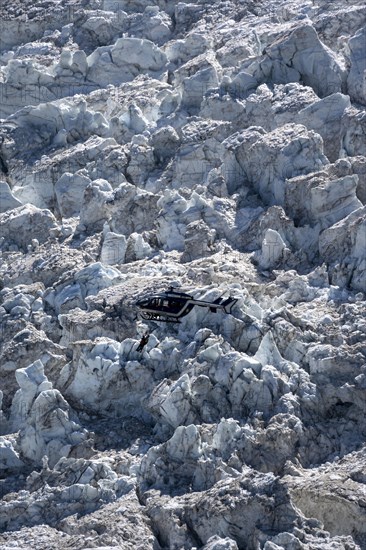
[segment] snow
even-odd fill
[[[366,177],[364,51],[366,17],[363,3],[274,1],[263,3],[237,1],[158,2],[97,0],[84,5],[57,0],[51,3],[3,2],[4,21],[0,47],[0,276],[0,421],[1,547],[52,548],[196,549],[210,550],[323,548],[358,550],[365,547],[365,415]],[[195,306],[178,324],[142,320],[135,302],[143,295],[162,292],[171,286],[208,301],[231,297],[237,301],[230,314]],[[141,351],[141,338],[149,336]]]

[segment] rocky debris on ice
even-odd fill
[[[98,487],[98,483],[109,483],[109,488],[113,487],[113,483],[107,478],[99,478],[95,485],[77,484],[69,486],[63,485],[60,476],[54,478],[55,484],[51,489],[58,492],[53,499],[50,493],[46,495],[42,488],[32,493],[25,491],[26,496],[38,505],[42,513],[33,515],[34,508],[29,513],[25,512],[21,517],[25,525],[31,526],[21,528],[15,517],[16,513],[24,510],[24,499],[13,503],[14,515],[11,523],[18,528],[11,531],[11,535],[6,531],[0,534],[0,542],[7,548],[6,544],[15,540],[20,544],[37,545],[39,550],[46,550],[51,547],[61,547],[67,544],[78,547],[82,543],[87,550],[97,543],[99,548],[111,549],[121,545],[127,550],[133,550],[137,548],[155,549],[160,547],[151,525],[151,520],[145,513],[145,507],[141,505],[134,490],[125,491],[119,490],[119,498],[110,498],[112,492]],[[61,520],[57,523],[58,529],[49,526],[49,523],[57,524],[52,520],[52,505],[57,505]],[[81,474],[88,463],[78,463],[74,480]],[[39,526],[38,521],[44,514],[48,522]],[[65,466],[65,462],[60,462],[60,469]],[[77,501],[73,498],[74,494],[79,497]],[[61,490],[56,489],[58,484]],[[93,463],[95,469],[97,465]]]
[[[15,250],[27,251],[28,246],[32,244],[32,240],[36,239],[39,243],[43,243],[49,239],[52,231],[56,234],[60,230],[56,219],[52,212],[46,209],[40,209],[31,204],[26,204],[12,209],[5,212],[0,215],[0,236],[7,244],[8,248],[11,247]]]
[[[149,411],[142,406],[142,401],[153,388],[155,380],[160,378],[173,367],[169,365],[169,357],[174,350],[166,341],[164,347],[160,346],[156,337],[151,336],[143,354],[137,353],[138,340],[131,338],[126,338],[122,343],[103,337],[98,338],[93,342],[74,342],[72,361],[62,369],[57,385],[62,388],[63,393],[73,402],[78,402],[86,411],[114,410],[117,415],[123,410],[123,415],[129,414],[150,421]],[[174,356],[180,355],[176,349]]]
[[[14,196],[7,182],[4,181],[0,181],[0,213],[6,212],[7,210],[11,210],[17,207],[21,206],[22,203]]]
[[[287,124],[278,129],[268,133],[261,128],[254,127],[231,136],[225,142],[228,169],[242,171],[247,182],[253,186],[267,205],[276,204],[284,205],[285,195],[285,180],[292,177],[308,173],[327,165],[328,161],[323,153],[323,145],[320,136],[300,125]],[[233,190],[238,188],[237,182]]]
[[[279,233],[272,229],[267,229],[262,242],[260,254],[257,254],[256,260],[263,270],[276,268],[275,267],[280,264],[286,264],[287,258],[291,252]]]
[[[58,313],[65,312],[76,307],[86,308],[85,299],[89,296],[96,295],[102,290],[119,283],[121,279],[121,275],[119,271],[110,266],[106,266],[99,262],[95,262],[80,270],[76,271],[70,279],[55,284],[53,289],[45,292],[44,300]]]
[[[150,40],[127,37],[129,38],[119,38],[113,46],[105,46],[98,48],[87,58],[88,68],[88,79],[92,82],[98,85],[104,85],[106,77],[109,83],[117,85],[131,80],[138,75],[142,71],[152,76],[156,76],[163,71],[167,63],[166,55]]]
[[[9,170],[13,172],[13,186],[12,191],[15,196],[21,198],[22,202],[29,202],[41,208],[54,208],[56,203],[60,202],[58,210],[62,210],[64,201],[69,204],[65,195],[69,193],[69,200],[74,208],[79,212],[82,198],[81,189],[75,189],[71,188],[72,180],[63,178],[59,185],[58,180],[63,177],[65,173],[81,175],[82,179],[75,177],[75,183],[82,187],[86,184],[85,176],[93,180],[100,179],[102,175],[108,177],[110,183],[115,186],[125,181],[124,172],[124,165],[127,164],[126,153],[116,142],[113,138],[90,137],[84,144],[78,143],[72,145],[66,150],[53,149],[50,156],[44,156],[34,162],[27,155],[28,148],[22,142],[25,133],[13,128],[6,134],[3,144],[3,154]],[[13,146],[14,142],[19,144],[19,148]],[[71,215],[68,210],[64,215]]]
[[[348,37],[352,37],[358,30],[364,26],[366,19],[362,2],[349,6],[344,6],[338,5],[336,12],[330,12],[322,11],[316,16],[315,27],[323,42],[334,50],[338,50],[339,54],[346,58],[347,54]]]
[[[14,436],[11,434],[7,436],[2,435],[9,433],[9,429],[7,417],[2,410],[3,391],[0,391],[0,471],[9,472],[24,468],[24,463],[19,456],[19,451],[17,451],[17,445]]]
[[[11,441],[4,436],[0,436],[0,471],[10,472],[19,470],[24,468],[24,462],[20,459],[19,454],[14,448]]]
[[[198,543],[203,548],[211,548],[210,543],[215,535],[233,541],[230,546],[223,546],[223,548],[235,548],[235,542],[238,548],[254,549],[258,540],[267,549],[295,547],[312,548],[317,545],[327,548],[335,547],[341,550],[348,548],[356,550],[358,546],[352,542],[352,537],[340,536],[332,537],[323,529],[320,521],[313,519],[306,520],[292,504],[285,485],[271,474],[259,474],[249,469],[236,479],[223,479],[207,492],[194,492],[172,498],[164,495],[160,496],[153,491],[146,496],[147,511],[156,528],[163,546],[176,549],[186,546],[192,547]]]
[[[80,138],[88,138],[91,134],[95,135],[105,136],[108,132],[109,125],[101,113],[96,113],[87,109],[87,105],[86,101],[81,99],[80,103],[76,103],[65,100],[61,100],[51,103],[43,103],[35,107],[25,107],[9,117],[8,121],[15,125],[24,142],[27,140],[27,133],[32,129],[32,136],[31,147],[36,150],[40,148],[49,146],[57,148],[65,146],[70,143],[80,140]],[[29,153],[29,143],[28,145],[28,155]]]
[[[0,274],[0,330],[1,420],[0,443],[1,547],[54,548],[194,549],[359,550],[364,547],[364,467],[366,366],[365,282],[365,104],[363,43],[365,18],[363,2],[346,7],[340,2],[219,2],[116,2],[112,0],[72,3],[56,0],[51,5],[3,0],[6,21],[0,40],[0,114],[3,118],[0,141]],[[230,296],[237,301],[230,314],[196,306],[177,324],[142,320],[135,302],[143,295],[164,291],[171,286],[208,301]]]
[[[179,135],[173,127],[169,126],[164,126],[153,133],[151,137],[151,141],[154,152],[154,156],[156,157],[158,164],[166,161],[173,157],[179,146],[181,141]]]
[[[292,123],[305,125],[309,130],[313,130],[323,138],[324,153],[332,163],[345,153],[356,154],[363,154],[363,144],[360,139],[363,125],[363,111],[352,106],[348,96],[338,92],[320,99],[309,86],[303,86],[296,83],[268,85],[262,84],[247,94],[241,92],[241,85],[235,83],[242,73],[239,73],[233,80],[221,85],[220,87],[206,92],[200,107],[200,115],[206,118],[230,121],[233,129],[238,131],[251,126],[260,126],[268,131],[273,130],[285,124]],[[245,95],[243,99],[240,94]]]
[[[355,210],[332,226],[321,233],[319,239],[319,249],[322,257],[330,266],[331,281],[335,284],[348,285],[356,290],[366,291],[366,260],[364,252],[366,245],[366,231],[365,206]]]
[[[318,407],[314,385],[305,371],[281,357],[271,336],[268,332],[254,358],[242,354],[228,353],[220,358],[220,346],[214,343],[198,354],[198,362],[191,367],[193,372],[187,371],[173,384],[165,379],[153,392],[149,406],[162,428],[167,425],[175,429],[172,439],[158,447],[150,450],[142,463],[145,470],[143,477],[155,480],[158,485],[166,478],[165,470],[171,469],[177,484],[183,483],[175,469],[179,466],[170,458],[179,454],[182,465],[186,463],[187,456],[193,451],[196,464],[192,463],[193,470],[187,476],[191,479],[197,479],[197,489],[201,490],[212,483],[212,479],[199,472],[201,458],[209,465],[213,452],[226,461],[232,453],[236,454],[236,466],[240,469],[243,464],[250,464],[266,472],[271,462],[271,469],[281,469],[286,461],[295,455],[295,448],[300,448],[306,462],[306,430],[296,418],[301,407],[311,409]],[[264,449],[267,430],[288,432],[282,444],[274,445],[268,453]],[[226,410],[226,418],[251,417],[253,424],[241,429],[235,420],[220,420],[220,414]],[[198,425],[219,423],[216,433],[201,433],[192,423]],[[270,420],[266,429],[255,417]],[[257,454],[257,446],[262,437],[261,456]],[[215,461],[209,467],[215,471]],[[185,432],[181,425],[190,426]]]
[[[136,336],[136,311],[133,305],[133,301],[126,296],[126,288],[127,280],[124,283],[108,286],[96,295],[92,294],[86,297],[84,302],[87,309],[80,309],[80,307],[67,307],[68,301],[60,308],[65,312],[58,314],[58,321],[62,329],[60,344],[67,347],[73,342],[84,341],[92,341],[97,337],[104,337],[121,340]],[[67,297],[71,285],[67,285],[63,296]]]
[[[343,149],[349,157],[353,157],[359,155],[365,156],[365,140],[363,139],[363,135],[366,122],[366,116],[363,108],[359,108],[353,105],[353,106],[344,112],[343,121],[342,142],[343,150],[341,150],[342,157],[344,154]]]
[[[235,200],[225,196],[206,196],[193,191],[186,198],[177,191],[167,189],[156,205],[161,208],[156,222],[157,228],[157,236],[159,244],[166,250],[176,249],[183,251],[187,248],[187,252],[184,258],[192,260],[199,256],[204,257],[209,249],[216,253],[215,242],[224,238],[231,242],[235,242],[235,238],[239,229],[236,224],[235,211]],[[190,234],[195,226],[200,229],[201,239]],[[217,186],[222,189],[225,195],[225,182],[218,176]],[[185,167],[181,166],[179,172],[183,171]],[[190,179],[191,185],[194,179]]]
[[[311,86],[319,97],[324,97],[333,93],[342,91],[345,79],[345,71],[339,62],[334,52],[322,44],[314,28],[309,24],[302,25],[300,24],[275,40],[272,44],[265,48],[263,58],[253,72],[258,81],[268,81],[276,83],[299,82],[300,80],[306,85]]]
[[[90,232],[92,228],[98,227],[102,230],[105,222],[108,221],[111,230],[119,234],[124,234],[127,238],[131,233],[151,230],[153,228],[155,219],[157,215],[157,203],[158,197],[152,193],[143,190],[138,187],[127,182],[125,182],[113,190],[110,184],[105,180],[96,180],[85,189],[80,212],[80,223]]]
[[[16,377],[18,384],[21,388],[17,393],[17,397],[13,401],[12,405],[13,413],[11,422],[15,424],[21,424],[27,416],[35,396],[44,391],[51,389],[52,385],[44,374],[44,367],[41,361],[39,360],[34,363],[25,369],[17,369]],[[21,413],[19,417],[17,413]]]
[[[127,242],[126,238],[123,234],[119,234],[114,232],[110,230],[109,226],[106,222],[103,227],[103,242],[100,257],[102,263],[106,265],[111,265],[124,263],[125,257],[126,256]]]
[[[61,238],[59,240],[51,238],[43,244],[39,244],[36,239],[32,239],[33,243],[31,248],[29,247],[27,253],[7,251],[5,246],[6,240],[1,248],[5,248],[4,255],[3,278],[5,286],[12,288],[22,284],[29,286],[36,285],[37,289],[42,291],[42,297],[45,289],[51,287],[62,278],[70,278],[74,272],[80,270],[88,264],[93,258],[90,245],[78,247],[71,249],[65,241],[65,237],[62,233],[63,226],[59,232]]]
[[[201,220],[197,220],[187,225],[184,237],[184,252],[181,259],[182,262],[191,261],[201,257],[208,256],[212,251],[216,233],[215,230],[209,228],[206,223]]]
[[[308,175],[295,177],[288,180],[286,184],[285,197],[285,208],[288,215],[299,225],[303,226],[308,224],[313,226],[319,224],[321,230],[331,226],[345,218],[351,213],[360,208],[363,205],[356,195],[359,178],[356,173],[337,178],[325,172],[314,172]],[[349,169],[346,164],[345,169]]]
[[[2,435],[4,431],[5,433],[6,427],[6,418],[2,409],[3,403],[3,395],[4,395],[2,390],[0,390],[0,415],[1,425],[0,423],[1,428],[0,431],[1,431],[0,435]]]
[[[365,526],[363,521],[364,513],[363,507],[366,495],[365,482],[365,454],[364,449],[337,461],[334,468],[327,463],[317,468],[308,470],[298,469],[296,476],[286,475],[286,480],[295,505],[308,517],[314,517],[321,521],[326,529],[332,536],[339,534],[351,536],[362,548],[365,544],[366,538]]]
[[[112,338],[117,331],[124,336],[123,324],[116,318],[96,310],[92,312],[87,312],[77,307],[68,312],[59,314],[58,318],[62,331],[62,336],[60,342],[62,346],[70,348],[70,346],[73,342],[91,340],[95,338],[104,336]]]
[[[351,161],[353,173],[358,176],[358,183],[356,192],[357,196],[364,206],[366,203],[366,162],[363,156],[354,156]]]
[[[357,32],[348,42],[350,53],[351,68],[347,80],[347,89],[351,99],[358,103],[365,105],[366,103],[365,76],[366,67],[365,58],[363,54],[363,50],[366,37],[366,28],[365,26]]]
[[[61,365],[65,363],[64,350],[60,346],[48,338],[44,330],[37,330],[31,322],[24,322],[21,324],[9,315],[1,318],[3,329],[2,333],[6,343],[3,347],[0,354],[1,360],[0,374],[2,381],[2,387],[5,393],[4,407],[8,407],[15,392],[18,388],[15,375],[17,369],[27,367],[30,361],[35,361],[41,358],[45,368],[48,377],[54,382],[57,378]],[[38,313],[40,317],[39,321],[47,331],[49,319]],[[45,350],[45,343],[47,347]]]
[[[9,500],[5,503],[3,520],[1,527],[7,526],[16,531],[21,526],[30,526],[39,524],[43,517],[48,523],[54,525],[65,517],[80,513],[92,512],[99,508],[101,503],[105,504],[116,500],[133,489],[133,483],[129,482],[124,476],[118,476],[108,464],[98,461],[69,458],[61,458],[50,470],[48,461],[44,458],[42,464],[42,469],[39,473],[34,471],[27,479],[26,489],[20,498]],[[53,510],[54,505],[60,510],[56,517]],[[24,507],[24,502],[29,499],[29,506]]]
[[[80,213],[80,208],[82,203],[84,192],[87,187],[91,182],[90,178],[82,173],[77,174],[65,173],[56,181],[55,190],[59,212],[63,218],[67,218],[79,215]]]
[[[324,152],[328,159],[333,162],[339,158],[344,145],[342,137],[347,130],[346,118],[345,114],[352,105],[348,96],[337,92],[322,99],[316,100],[311,104],[303,107],[298,113],[296,118],[298,122],[304,124],[307,128],[315,131],[323,138],[324,148]]]
[[[166,55],[154,43],[164,40],[164,28],[166,39],[170,34],[170,20],[164,12],[152,13],[148,16],[149,8],[145,8],[145,18],[150,24],[150,32],[146,32],[138,39],[139,30],[135,27],[138,36],[118,38],[118,33],[103,39],[100,33],[108,27],[108,22],[101,17],[90,17],[82,24],[78,35],[79,47],[75,44],[70,48],[61,48],[59,43],[52,53],[60,59],[50,67],[33,61],[31,47],[25,59],[19,53],[1,68],[0,94],[3,99],[0,114],[7,117],[25,105],[37,105],[46,101],[49,102],[73,95],[89,93],[105,83],[105,76],[107,71],[109,83],[118,85],[131,80],[141,72],[153,75],[159,75],[167,63]],[[94,36],[94,47],[87,43],[91,36]],[[151,6],[149,12],[154,12],[155,8]],[[156,37],[162,32],[160,39]]]
[[[14,431],[20,430],[18,445],[24,458],[30,460],[36,464],[40,464],[42,457],[47,455],[51,468],[58,461],[60,457],[67,456],[87,439],[87,432],[78,423],[77,417],[59,391],[52,388],[52,384],[44,374],[44,365],[38,360],[24,369],[17,369],[15,376],[20,387],[13,399],[9,423]]]

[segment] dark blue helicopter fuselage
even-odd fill
[[[196,302],[193,297],[185,293],[181,293],[172,291],[148,296],[137,301],[136,304],[143,312],[162,315],[168,317],[177,318],[177,319],[186,315],[191,311],[194,306],[194,302]]]
[[[231,313],[231,309],[237,300],[232,298],[228,298],[224,301],[221,297],[211,302],[196,299],[192,296],[183,292],[171,290],[165,292],[146,296],[137,301],[136,304],[141,310],[141,315],[144,319],[149,320],[172,322],[179,322],[179,319],[187,315],[192,310],[195,305],[202,307],[208,307],[210,311],[215,312],[219,309],[223,310],[227,313]]]

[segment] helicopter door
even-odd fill
[[[169,308],[172,313],[178,313],[182,308],[184,304],[180,301],[176,300],[172,300],[169,304]]]

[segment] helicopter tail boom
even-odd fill
[[[191,302],[202,307],[209,307],[210,311],[216,313],[218,309],[224,309],[225,313],[230,314],[232,309],[236,303],[238,299],[230,297],[224,300],[220,297],[213,302],[208,302],[197,300]]]
[[[209,311],[216,313],[219,306],[220,309],[222,306],[222,298],[220,297],[218,298],[212,302],[212,306],[208,308],[211,310]]]

